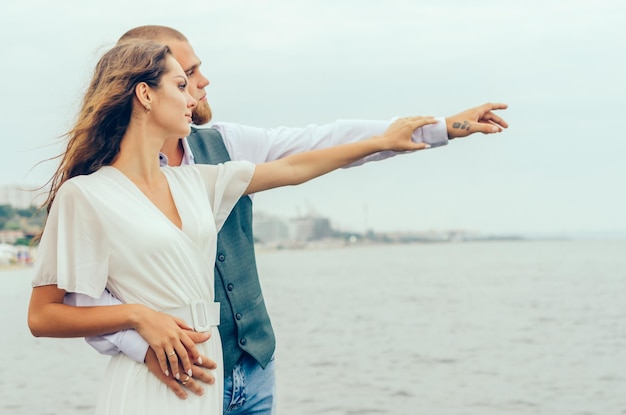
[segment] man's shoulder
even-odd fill
[[[187,143],[196,163],[205,164],[215,164],[227,161],[231,159],[227,146],[223,136],[217,129],[210,127],[199,128],[192,125],[191,131],[187,139]]]
[[[188,138],[196,137],[201,138],[218,138],[222,139],[221,133],[216,128],[212,127],[205,127],[191,126],[191,130]]]

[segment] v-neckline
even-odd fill
[[[165,221],[171,224],[171,226],[184,233],[185,222],[177,201],[176,191],[172,188],[169,176],[165,170],[162,170],[175,208],[181,223],[180,227],[175,223],[132,181],[129,177],[116,167],[109,165],[107,166],[103,166],[103,168],[109,167],[124,178],[125,181],[133,188],[136,193],[139,193],[144,200],[165,219]]]

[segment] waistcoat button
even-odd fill
[[[223,262],[225,259],[225,255],[223,254],[219,254],[218,256],[218,260],[221,262]]]
[[[242,316],[240,313],[236,313],[235,317],[237,320],[241,320]]]
[[[244,338],[240,339],[240,344],[243,346],[245,346],[247,342],[248,341]]]
[[[228,291],[233,291],[234,287],[232,283],[229,283],[227,286]]]

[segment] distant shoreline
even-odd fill
[[[32,264],[0,264],[0,272],[5,271],[17,270],[24,269],[28,269],[32,268]]]

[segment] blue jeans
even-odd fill
[[[275,414],[275,379],[274,356],[264,370],[250,355],[244,353],[235,366],[231,375],[225,378],[224,383],[224,414],[233,415],[266,415]]]

